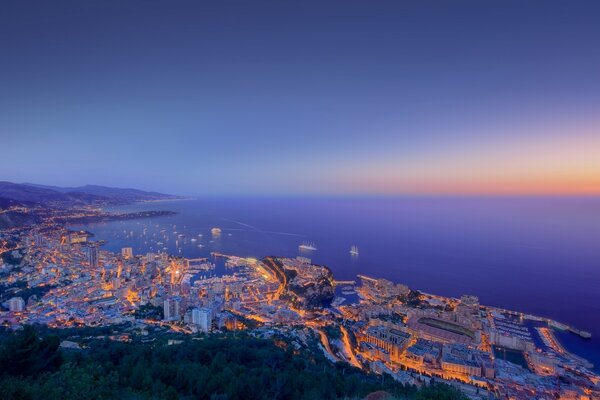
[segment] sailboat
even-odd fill
[[[358,247],[356,245],[352,245],[354,246],[351,246],[350,253],[352,255],[357,255],[359,254]]]

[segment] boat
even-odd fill
[[[350,254],[354,255],[358,255],[359,254],[358,247],[356,245],[352,245],[350,250]]]
[[[198,240],[195,238],[191,238],[192,243],[193,242],[196,242]]]
[[[315,243],[304,241],[299,247],[300,250],[306,250],[313,251],[317,250],[317,249],[314,244]]]
[[[220,228],[216,227],[215,227],[211,229],[211,233],[213,236],[217,236],[221,234],[221,232],[222,232]]]
[[[331,304],[331,306],[336,307],[340,306],[342,303],[346,301],[346,299],[342,297],[335,297]]]

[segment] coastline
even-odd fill
[[[176,197],[176,198],[156,199],[143,200],[135,201],[131,203],[127,203],[129,204],[142,203],[157,203],[174,201],[193,200],[198,200],[198,198],[194,197]]]
[[[549,327],[548,333],[554,341],[559,348],[563,355],[567,357],[572,359],[577,362],[589,369],[594,369],[595,365],[591,362],[585,358],[575,354],[566,349],[563,343],[557,338],[554,330],[558,328]],[[575,335],[572,331],[568,333]]]
[[[263,202],[257,202],[247,203],[243,208],[236,201],[234,211],[230,211],[227,203],[224,205],[211,200],[199,199],[198,202],[190,201],[188,205],[184,202],[173,203],[173,208],[180,212],[180,216],[162,223],[156,220],[156,224],[165,225],[168,233],[170,230],[168,225],[177,224],[177,230],[186,234],[190,237],[194,237],[199,232],[209,231],[210,226],[223,226],[217,224],[227,224],[223,219],[223,214],[231,219],[231,213],[235,211],[235,218],[247,223],[264,228],[264,225],[258,225],[257,221],[252,219],[256,215],[260,216],[269,215],[273,212],[278,212],[280,216],[283,215],[281,222],[284,223],[294,231],[301,232],[319,244],[319,250],[315,252],[312,256],[316,263],[327,265],[341,279],[350,279],[358,274],[362,274],[383,277],[395,282],[407,282],[412,287],[418,288],[423,287],[427,291],[423,293],[439,293],[447,297],[451,297],[456,298],[457,294],[451,289],[440,291],[438,287],[423,286],[422,283],[414,283],[414,279],[407,276],[403,278],[400,271],[406,274],[413,271],[412,269],[404,268],[402,264],[407,265],[413,262],[409,257],[419,253],[416,251],[411,253],[411,249],[407,249],[406,246],[402,246],[397,249],[401,258],[395,258],[389,259],[383,252],[375,253],[378,250],[383,250],[382,242],[388,247],[385,238],[399,235],[400,239],[406,234],[405,230],[391,231],[384,225],[378,221],[379,216],[384,214],[379,212],[375,213],[369,209],[369,219],[377,224],[377,247],[372,246],[374,242],[370,237],[364,238],[374,232],[366,231],[362,238],[361,233],[351,232],[351,234],[337,233],[333,234],[334,241],[330,241],[325,237],[332,234],[328,227],[311,220],[315,215],[325,219],[325,216],[320,216],[314,203],[310,203],[304,208],[297,202],[287,203],[284,207],[276,205],[276,210],[270,210],[273,206],[272,202],[264,202],[269,207],[269,211],[262,214],[263,210]],[[183,253],[178,253],[175,247],[169,249],[169,253],[183,255],[187,254],[193,257],[200,256],[202,252],[218,251],[231,254],[240,254],[250,256],[258,256],[272,253],[290,256],[295,255],[297,251],[297,243],[295,239],[277,238],[272,240],[264,236],[264,232],[259,234],[254,232],[250,229],[246,232],[237,229],[231,231],[235,239],[229,239],[227,235],[222,236],[220,240],[210,242],[210,235],[205,233],[204,249],[200,250],[195,246],[186,247],[182,248]],[[546,309],[542,307],[553,303],[526,303],[527,299],[519,303],[515,300],[511,301],[504,301],[500,298],[493,295],[488,295],[486,304],[500,304],[508,309],[522,311],[510,311],[516,315],[523,314],[543,320],[564,321],[566,316],[558,312],[554,312],[551,308]],[[595,366],[600,365],[598,361],[597,352],[598,331],[593,324],[587,323],[587,321],[575,318],[571,323],[580,323],[571,325],[592,331],[595,335],[590,344],[586,343],[582,343],[569,351],[573,355],[592,361]],[[457,276],[454,272],[450,273],[448,269],[438,269],[432,268],[430,274],[436,273],[442,279],[448,278],[446,288],[452,288],[454,284],[463,285],[458,293],[469,293],[483,295],[486,297],[484,293],[470,289],[466,286],[471,284],[474,279],[464,278],[461,282],[454,278]],[[562,259],[555,262],[546,257],[542,257],[540,251],[519,247],[519,249],[506,254],[514,253],[515,259],[525,256],[537,257],[529,259],[532,262],[551,262],[557,265],[562,263]],[[348,243],[358,243],[363,250],[358,263],[356,259],[352,261],[346,258]],[[387,219],[391,212],[402,213],[407,210],[413,214],[413,208],[411,203],[401,202],[394,205],[388,209],[384,209],[385,213]],[[398,264],[399,266],[397,273],[388,268],[384,270],[371,267],[380,261],[386,263],[395,262],[399,260]],[[305,209],[308,214],[302,218],[308,217],[307,221],[298,222],[295,217],[293,219],[282,213],[287,212],[287,208],[292,208],[294,212],[301,214]],[[414,221],[408,220],[414,226],[406,225],[410,232],[408,232],[414,241],[420,240],[419,231],[413,232],[413,228],[416,223],[422,223],[424,220],[418,219]],[[335,219],[326,219],[328,225],[335,226],[348,221],[346,214],[343,214],[343,220]],[[112,232],[110,240],[114,243],[127,243],[127,239],[118,237],[118,232],[116,237],[112,237]],[[528,296],[532,289],[533,299],[539,298],[544,294],[536,293],[535,288],[527,287]],[[346,203],[342,204],[349,207],[351,205],[353,210],[360,206],[365,202],[355,203],[357,202]],[[444,246],[448,243],[453,246],[455,244],[451,242],[441,242],[434,236],[434,244]],[[469,248],[465,249],[447,246],[442,248],[445,250],[456,250],[473,251]],[[328,201],[324,206],[319,202],[319,208],[327,211],[332,203]],[[275,230],[285,229],[281,226],[274,225],[267,228]],[[476,272],[482,274],[487,270],[481,267],[477,267]],[[439,264],[439,260],[431,259],[433,260],[424,260],[427,262]],[[313,231],[309,230],[306,225],[310,224],[316,227]],[[508,300],[516,297],[509,297],[506,292],[502,298]],[[499,237],[500,242],[494,242],[495,246],[505,244]],[[537,317],[540,315],[545,315],[547,311],[551,315],[547,317]],[[363,223],[363,219],[358,219],[353,224]],[[482,245],[475,238],[473,245]],[[136,230],[136,224],[132,223],[130,229]],[[440,231],[439,236],[445,235],[447,231]],[[529,237],[525,235],[522,239],[525,243]],[[418,271],[412,274],[418,276],[423,274]],[[112,229],[110,225],[105,228],[98,227],[98,229]],[[414,259],[422,265],[424,261],[419,259]],[[366,205],[370,207],[374,204],[367,201]],[[336,248],[341,248],[339,252],[339,257],[336,253]],[[510,267],[511,259],[507,259],[508,267]],[[530,271],[526,269],[519,273],[527,273]],[[502,269],[498,267],[493,271],[501,271]],[[464,216],[468,219],[472,215],[468,214]],[[569,250],[572,248],[567,246],[563,250]],[[139,202],[137,208],[141,204],[150,202]],[[440,227],[434,225],[433,227],[440,230]],[[523,296],[515,299],[524,300]],[[151,203],[145,207],[152,208]],[[545,293],[553,293],[550,291],[544,290]],[[149,224],[155,224],[150,219]],[[580,231],[574,231],[575,236]],[[500,279],[495,274],[494,279]],[[505,232],[501,229],[498,234]],[[502,310],[504,307],[495,307]],[[227,225],[222,227],[227,230]],[[432,239],[428,234],[427,239]],[[559,335],[559,340],[564,339]],[[160,200],[162,202],[171,200]],[[506,252],[502,247],[501,251]],[[472,262],[469,259],[465,262]],[[567,210],[572,209],[567,206]],[[368,269],[363,268],[368,265]],[[264,250],[268,247],[270,250]],[[568,342],[566,348],[569,348]],[[376,204],[381,205],[378,201]],[[581,243],[578,241],[577,246]],[[429,211],[428,207],[425,211]],[[393,250],[390,254],[394,254]],[[553,260],[557,258],[553,256]],[[484,289],[478,288],[480,291]],[[593,356],[589,356],[590,352]],[[166,246],[171,246],[172,243]],[[458,263],[455,262],[452,266]],[[536,264],[531,263],[532,266]],[[287,242],[289,242],[289,248]]]

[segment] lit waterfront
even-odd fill
[[[305,240],[314,241],[319,249],[309,255],[314,261],[331,267],[337,279],[353,279],[360,273],[388,278],[428,292],[457,297],[464,293],[477,294],[483,303],[549,317],[592,332],[594,337],[586,342],[572,334],[558,334],[564,345],[599,365],[600,324],[594,311],[600,306],[596,294],[600,277],[595,266],[600,263],[600,252],[594,238],[600,236],[598,218],[594,212],[600,203],[598,199],[466,199],[317,200],[231,199],[163,203],[168,209],[179,210],[180,214],[150,221],[111,222],[86,226],[101,238],[108,240],[107,248],[117,250],[129,244],[142,253],[149,250],[138,235],[148,225],[148,231],[165,229],[172,233],[171,224],[187,234],[188,243],[183,245],[181,254],[190,257],[205,256],[213,251],[257,257],[272,254],[294,257],[299,254],[297,245]],[[217,241],[210,236],[210,228],[217,225],[223,228],[223,233]],[[358,244],[361,255],[352,258],[348,251],[352,244]],[[124,208],[130,210],[152,208],[152,205],[142,204]],[[203,233],[196,245],[188,241],[198,233]],[[179,254],[172,240],[167,247],[171,253]],[[127,238],[122,230],[134,231],[135,236]]]
[[[127,326],[115,338],[128,342],[132,335],[146,335],[150,326],[185,334],[208,333],[243,329],[260,335],[278,332],[308,348],[318,342],[326,357],[335,362],[344,361],[357,368],[387,374],[405,384],[418,385],[431,380],[450,383],[474,398],[484,398],[493,394],[517,398],[555,396],[576,392],[596,396],[600,378],[590,371],[591,363],[564,350],[549,327],[562,327],[559,322],[483,305],[476,296],[468,295],[453,298],[424,293],[403,284],[359,274],[356,281],[337,281],[329,268],[316,264],[306,256],[289,257],[269,256],[260,259],[212,252],[206,257],[184,257],[159,250],[139,254],[131,247],[122,247],[119,252],[106,250],[84,230],[67,230],[50,219],[32,228],[17,228],[3,232],[3,253],[10,252],[13,262],[2,266],[7,290],[14,296],[4,303],[8,310],[2,313],[3,325],[15,329],[24,324],[42,324],[56,328],[95,326]],[[170,232],[160,228],[161,238],[149,230],[149,221],[137,221],[143,226],[141,236],[126,228],[123,233],[127,239],[151,237],[150,244],[164,243],[173,235],[178,251],[189,237],[172,223]],[[228,234],[226,228],[212,227],[209,244]],[[341,294],[356,294],[359,301],[346,301],[335,287],[342,285]],[[188,239],[194,244],[205,235],[200,232]],[[559,388],[559,380],[571,383]],[[221,272],[215,275],[218,262]]]
[[[518,398],[566,395],[574,391],[584,396],[598,394],[598,380],[589,361],[570,352],[558,341],[553,329],[573,330],[583,337],[590,336],[585,330],[522,311],[526,305],[514,309],[496,308],[479,301],[476,291],[449,297],[404,284],[411,278],[388,280],[360,269],[378,257],[362,250],[371,243],[355,232],[338,233],[342,240],[350,233],[358,241],[347,249],[346,260],[361,272],[351,279],[328,268],[326,248],[339,246],[339,241],[319,239],[336,225],[326,219],[307,232],[292,222],[286,230],[273,226],[266,230],[245,218],[223,212],[201,218],[184,209],[199,202],[162,203],[180,212],[130,212],[141,206],[129,207],[127,214],[115,214],[92,207],[38,211],[42,221],[30,227],[16,227],[2,232],[2,251],[12,262],[1,266],[5,276],[3,324],[12,328],[34,323],[56,328],[95,326],[130,326],[120,332],[119,340],[127,341],[151,327],[187,334],[219,332],[243,329],[260,335],[278,332],[308,348],[318,344],[327,358],[378,373],[386,373],[402,383],[417,385],[430,380],[449,382],[475,399],[497,394]],[[62,224],[83,218],[87,221],[116,219],[67,229]],[[296,202],[293,214],[309,223],[320,208],[310,208],[310,215],[297,215],[304,209]],[[273,204],[262,212],[275,213],[279,221],[287,221]],[[382,224],[373,236],[385,239],[389,228]],[[390,249],[387,253],[397,262],[399,253]],[[372,223],[377,214],[363,215]],[[451,281],[444,286],[456,290]],[[262,216],[265,225],[269,225],[269,218]],[[558,385],[558,381],[568,381],[569,385]],[[242,247],[254,249],[249,255]],[[285,242],[286,249],[275,246]],[[316,234],[314,228],[325,229]]]

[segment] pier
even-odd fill
[[[377,279],[363,275],[359,275],[361,274],[357,275],[357,276],[359,279],[368,281],[372,282],[376,282],[379,280]]]
[[[560,330],[565,330],[577,335],[585,339],[590,339],[592,335],[590,334],[592,333],[582,330],[578,329],[574,327],[549,319],[544,319],[550,326]]]
[[[580,330],[576,328],[570,327],[568,327],[567,330],[572,333],[576,334],[585,339],[590,339],[592,335],[591,334],[591,333],[586,331]]]
[[[334,280],[333,284],[336,286],[339,285],[354,285],[357,283],[353,280]]]

